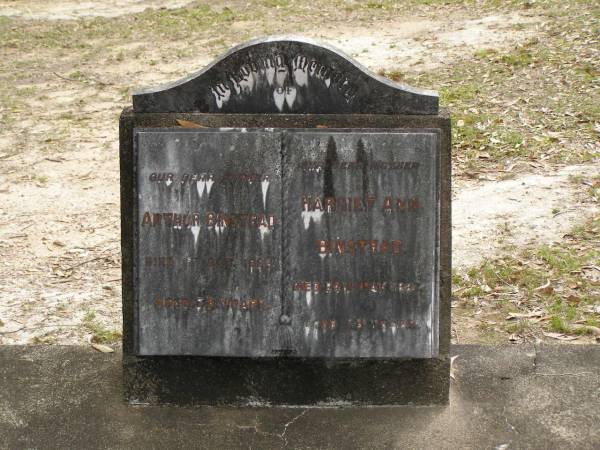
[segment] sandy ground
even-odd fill
[[[579,195],[582,187],[572,181],[576,176],[589,177],[600,174],[600,167],[596,165],[566,166],[553,173],[531,174],[501,181],[466,184],[457,189],[452,203],[453,225],[453,267],[463,267],[476,265],[485,259],[496,255],[508,246],[513,246],[517,249],[542,243],[549,244],[559,240],[576,224],[588,217],[599,213],[597,206],[587,196]]]
[[[93,333],[83,318],[93,315],[93,322],[109,329],[120,329],[119,177],[118,168],[118,113],[127,102],[120,91],[124,87],[154,85],[170,81],[198,69],[211,60],[211,55],[197,50],[192,56],[176,59],[163,59],[149,70],[137,61],[116,61],[96,67],[86,67],[87,83],[66,80],[59,74],[47,74],[18,87],[35,87],[39,94],[27,99],[28,106],[39,113],[34,117],[20,117],[18,125],[8,132],[0,132],[0,250],[3,256],[0,266],[0,344],[43,342],[62,343],[86,343]],[[598,166],[563,167],[554,173],[521,175],[505,181],[457,180],[454,187],[454,260],[457,265],[471,265],[493,254],[509,239],[517,245],[546,243],[560,238],[561,234],[594,212],[583,203],[578,193],[583,188],[569,181],[569,174],[599,174]],[[387,24],[383,32],[368,24],[332,29],[307,29],[303,34],[330,41],[371,69],[427,70],[445,63],[462,52],[485,48],[505,48],[530,37],[535,28],[515,29],[514,24],[534,24],[540,19],[520,14],[489,16],[477,19],[453,16],[444,21],[413,17]],[[92,3],[59,1],[42,5],[28,1],[0,1],[0,15],[50,20],[59,20],[92,14],[110,16],[132,13],[150,7],[177,7],[189,2],[129,1]],[[146,43],[130,42],[123,45],[123,49],[142,48]],[[252,29],[253,24],[236,24],[242,30]],[[82,120],[68,118],[78,110]]]
[[[428,70],[444,64],[459,54],[482,48],[505,48],[525,40],[536,33],[532,30],[514,28],[519,25],[540,23],[541,18],[515,12],[510,14],[491,15],[475,19],[450,17],[445,20],[431,20],[424,15],[389,21],[383,29],[372,24],[351,24],[342,27],[323,24],[317,29],[306,29],[303,33],[336,46],[372,70],[385,69],[392,67],[410,70]],[[136,13],[148,9],[179,8],[191,4],[191,0],[166,1],[162,0],[109,0],[101,2],[87,1],[57,1],[44,4],[27,0],[0,1],[0,16],[40,20],[64,20],[91,17],[114,17]],[[243,21],[233,24],[237,32],[259,29],[258,24]],[[196,60],[200,67],[209,62],[212,58],[199,56]],[[147,80],[151,84],[155,80]]]
[[[154,9],[165,8],[173,9],[182,7],[189,4],[192,0],[114,0],[92,1],[63,1],[37,2],[14,0],[0,2],[0,16],[17,17],[38,20],[66,20],[87,17],[113,17],[140,12],[148,8]]]
[[[476,19],[470,19],[439,21],[416,17],[409,20],[392,22],[382,30],[376,27],[351,27],[333,30],[327,30],[317,37],[332,43],[355,58],[363,64],[373,70],[396,68],[415,71],[429,70],[441,66],[462,53],[471,53],[475,50],[483,48],[506,48],[530,37],[535,33],[531,30],[515,31],[515,24],[529,24],[539,22],[539,18],[514,13],[505,15],[491,15]]]

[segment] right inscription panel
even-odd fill
[[[430,130],[386,132],[364,131],[323,131],[291,131],[284,136],[283,217],[283,321],[292,324],[295,355],[323,357],[405,357],[426,358],[438,355],[438,218],[439,214],[438,133]]]

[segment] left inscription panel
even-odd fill
[[[281,312],[281,210],[280,136],[269,131],[219,130],[136,129],[134,135],[137,185],[136,200],[136,270],[135,279],[137,339],[137,354],[145,355],[269,356],[278,343],[272,332]]]

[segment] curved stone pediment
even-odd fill
[[[396,83],[373,73],[354,60],[333,47],[302,38],[290,37],[273,37],[252,40],[235,47],[203,69],[177,81],[155,88],[141,90],[133,93],[133,107],[135,112],[173,112],[299,114],[387,114],[430,115],[438,113],[439,98],[436,92],[416,89]]]

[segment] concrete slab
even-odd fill
[[[276,449],[281,448],[305,449],[472,448],[600,448],[600,346],[541,346],[522,345],[499,347],[475,346],[455,346],[451,348],[452,355],[458,355],[454,365],[455,379],[452,383],[450,405],[441,407],[395,407],[306,409],[257,407],[251,408],[201,407],[196,408],[131,406],[124,403],[121,385],[121,353],[103,354],[84,347],[42,346],[0,346],[0,449],[89,448],[93,449],[124,448]],[[310,385],[299,385],[297,389],[310,389]]]

